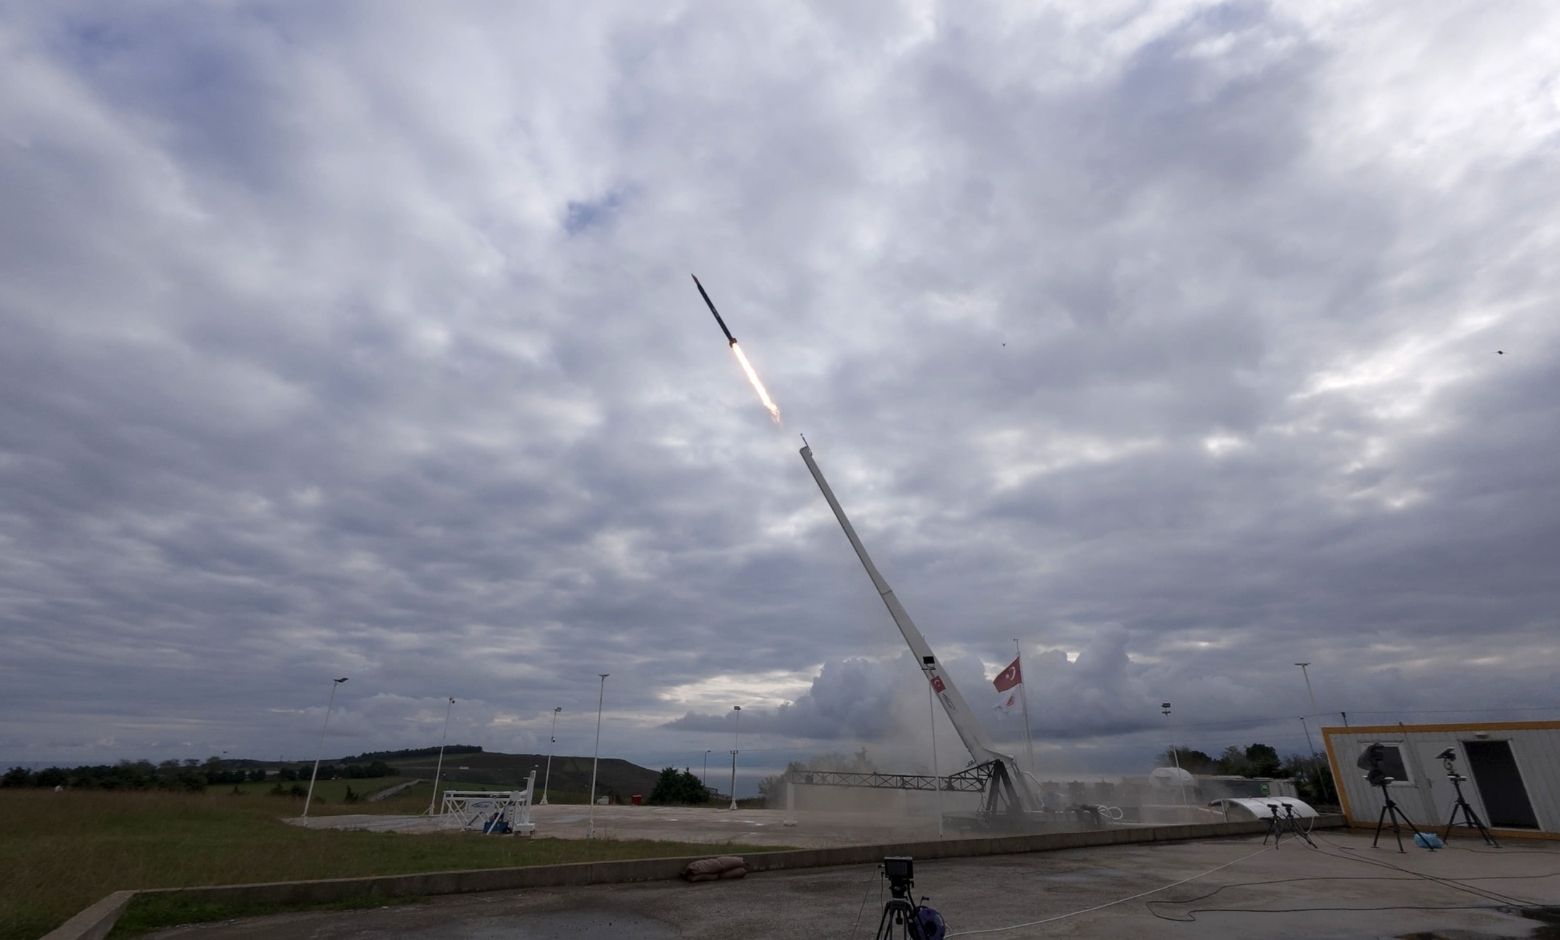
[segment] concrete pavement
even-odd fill
[[[1287,836],[1281,847],[1262,846],[1260,838],[1106,847],[961,859],[934,859],[917,863],[915,890],[948,918],[949,936],[1030,937],[1436,937],[1455,938],[1560,936],[1560,928],[1522,913],[1560,905],[1560,845],[1518,844],[1498,851],[1469,843],[1433,853],[1370,847],[1369,833],[1317,832],[1317,850]],[[249,940],[341,939],[380,936],[474,940],[491,938],[593,940],[601,938],[871,937],[881,908],[881,883],[874,865],[759,873],[742,880],[692,885],[668,882],[529,889],[457,896],[370,911],[296,913],[166,930],[152,936],[162,938],[234,937]]]

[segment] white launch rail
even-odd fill
[[[991,770],[983,809],[987,814],[1008,813],[1020,815],[1041,812],[1044,808],[1043,801],[1020,771],[1013,757],[995,749],[949,675],[943,672],[928,643],[873,562],[815,461],[809,446],[802,446],[800,454],[907,644],[917,660],[937,699],[943,707],[958,735],[977,765],[989,766]]]
[[[441,808],[441,816],[448,827],[502,834],[534,835],[535,826],[530,817],[534,790],[535,770],[528,776],[526,789],[502,791],[450,790],[444,792]]]

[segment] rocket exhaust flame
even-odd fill
[[[763,405],[769,412],[772,418],[777,425],[781,424],[781,414],[778,405],[774,402],[738,343],[732,339],[730,346],[746,376],[757,393]]]
[[[769,412],[772,418],[778,426],[781,422],[780,410],[769,394],[749,361],[695,274],[693,279],[700,294],[723,333],[749,381],[757,393],[763,405]]]

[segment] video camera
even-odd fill
[[[1365,748],[1357,759],[1355,764],[1358,768],[1366,771],[1365,777],[1368,783],[1373,786],[1384,787],[1397,779],[1387,775],[1383,769],[1382,764],[1385,758],[1385,749],[1381,743],[1372,743]]]
[[[905,856],[884,857],[882,864],[882,875],[889,883],[892,898],[908,898],[913,887],[913,858]]]

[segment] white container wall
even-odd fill
[[[1384,744],[1383,770],[1395,779],[1389,786],[1395,803],[1421,831],[1443,832],[1453,811],[1456,793],[1440,754],[1452,750],[1454,771],[1467,779],[1461,781],[1463,797],[1498,837],[1560,838],[1560,721],[1423,725],[1388,725],[1322,728],[1324,742],[1345,815],[1353,826],[1375,827],[1384,804],[1379,788],[1369,784],[1355,762],[1370,744]]]

